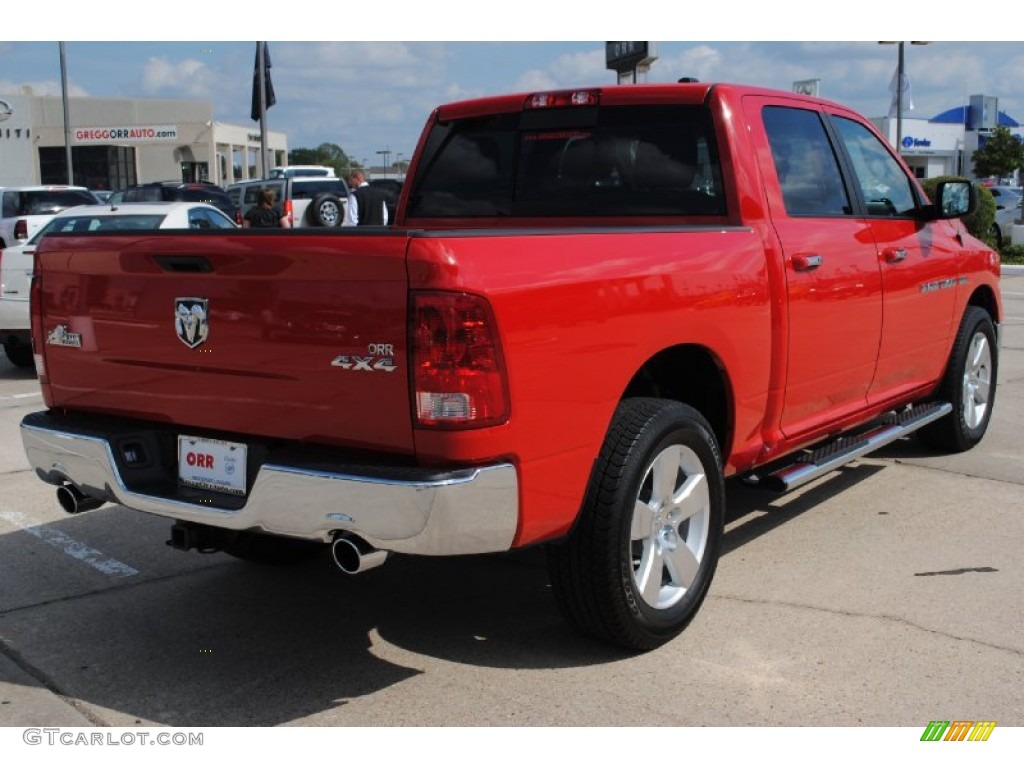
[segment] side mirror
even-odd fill
[[[930,218],[937,219],[948,219],[964,217],[974,212],[977,208],[978,201],[977,190],[972,182],[966,180],[942,181],[937,186],[935,192],[935,201],[933,205]]]

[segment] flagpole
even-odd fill
[[[70,139],[71,133],[69,113],[69,103],[67,89],[67,72],[66,67],[65,42],[59,42],[62,102],[67,172],[67,185],[73,186],[72,148]]]
[[[266,105],[266,87],[265,78],[266,74],[265,63],[265,42],[258,42],[259,95],[260,113],[260,154],[261,178],[267,178],[268,174],[267,159],[267,136]]]
[[[904,77],[904,41],[898,42],[898,63],[897,86],[897,121],[896,128],[897,130],[896,143],[897,152],[902,154],[902,114],[903,110],[902,100]]]

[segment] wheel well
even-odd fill
[[[731,450],[732,420],[731,388],[725,371],[714,355],[706,348],[689,345],[680,345],[663,351],[647,361],[634,376],[623,394],[623,398],[634,397],[655,397],[679,401],[697,409],[708,421],[714,432],[723,456],[728,456]]]
[[[969,298],[968,305],[976,306],[986,311],[994,322],[1001,322],[998,313],[998,304],[994,294],[989,286],[979,286]]]

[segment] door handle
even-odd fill
[[[883,256],[886,262],[892,264],[901,262],[906,259],[907,253],[906,249],[899,248],[901,249],[888,249],[884,251]]]
[[[800,271],[810,271],[816,269],[822,265],[824,259],[819,255],[795,255],[792,259],[792,263],[795,270]]]

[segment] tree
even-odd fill
[[[288,162],[292,165],[321,165],[332,167],[339,177],[347,174],[351,167],[359,165],[353,162],[338,144],[324,142],[315,148],[298,148],[288,151]]]
[[[998,126],[987,138],[983,146],[972,154],[972,161],[975,167],[975,176],[980,177],[996,176],[1000,178],[1011,175],[1016,170],[1024,167],[1024,144],[1004,126]]]

